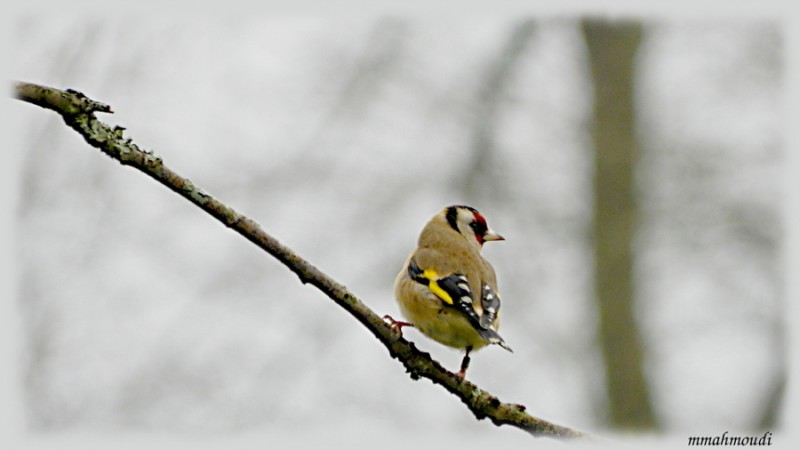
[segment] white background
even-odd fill
[[[266,230],[350,288],[376,311],[396,314],[390,283],[424,222],[443,205],[471,200],[509,240],[485,251],[498,269],[507,315],[503,334],[516,353],[487,349],[475,355],[469,377],[504,400],[526,404],[531,414],[602,435],[602,371],[593,342],[594,322],[585,231],[588,212],[589,140],[583,125],[591,99],[575,12],[541,14],[528,56],[511,90],[497,139],[498,176],[469,199],[454,187],[473,124],[470,120],[482,68],[502,43],[521,10],[502,14],[384,18],[338,11],[333,18],[311,13],[235,13],[94,14],[18,11],[7,20],[11,46],[7,78],[77,89],[115,108],[104,120],[127,127],[129,136],[212,194],[261,223]],[[523,445],[530,439],[518,431],[475,421],[458,401],[425,381],[412,382],[376,341],[318,292],[303,286],[287,270],[168,191],[88,147],[52,113],[11,100],[3,106],[13,139],[4,191],[8,198],[8,271],[6,369],[9,431],[28,445],[181,445],[347,445],[383,442],[405,447],[420,442]],[[642,131],[654,150],[642,159],[643,199],[655,206],[644,223],[639,292],[657,414],[677,443],[694,431],[711,435],[747,426],[762,398],[776,360],[775,324],[789,313],[797,291],[788,250],[796,249],[796,156],[780,100],[794,91],[793,82],[754,92],[726,90],[724,86],[768,86],[766,73],[743,71],[763,37],[753,18],[781,19],[780,8],[720,12],[709,6],[699,16],[687,11],[628,12],[653,21],[653,34],[642,44]],[[777,226],[779,252],[762,256],[725,225],[725,205],[740,204],[766,211],[765,234]],[[408,335],[448,367],[456,368],[461,356],[412,333]],[[707,178],[686,175],[682,157],[714,168]],[[693,195],[709,200],[696,211],[679,209]],[[785,26],[787,55],[794,34]],[[711,239],[686,240],[704,230]],[[674,211],[690,214],[682,223]]]

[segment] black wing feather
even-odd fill
[[[409,262],[408,271],[410,278],[419,283],[429,287],[434,284],[448,295],[452,303],[442,300],[449,306],[453,307],[465,316],[482,338],[488,342],[499,345],[506,349],[511,351],[502,338],[492,327],[500,307],[500,299],[491,287],[485,283],[482,287],[481,298],[481,305],[484,311],[482,316],[478,315],[473,306],[473,298],[466,276],[456,273],[435,279],[429,279],[413,258]]]

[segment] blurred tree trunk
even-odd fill
[[[641,28],[639,24],[586,20],[581,25],[588,48],[595,99],[592,135],[595,154],[593,237],[595,269],[595,290],[599,316],[598,336],[606,368],[605,375],[611,425],[631,429],[653,428],[655,424],[647,382],[643,372],[643,351],[634,315],[634,301],[632,276],[633,248],[638,212],[635,200],[634,171],[637,160],[633,90],[635,57],[641,36]]]

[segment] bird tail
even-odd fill
[[[513,353],[513,350],[506,344],[504,340],[495,330],[489,328],[487,329],[480,329],[479,332],[482,338],[491,344],[496,344],[500,346],[508,351]]]

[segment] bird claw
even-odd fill
[[[399,338],[403,336],[402,329],[404,327],[415,327],[412,323],[408,322],[398,321],[394,319],[388,314],[383,316],[383,319],[385,323],[399,334]]]

